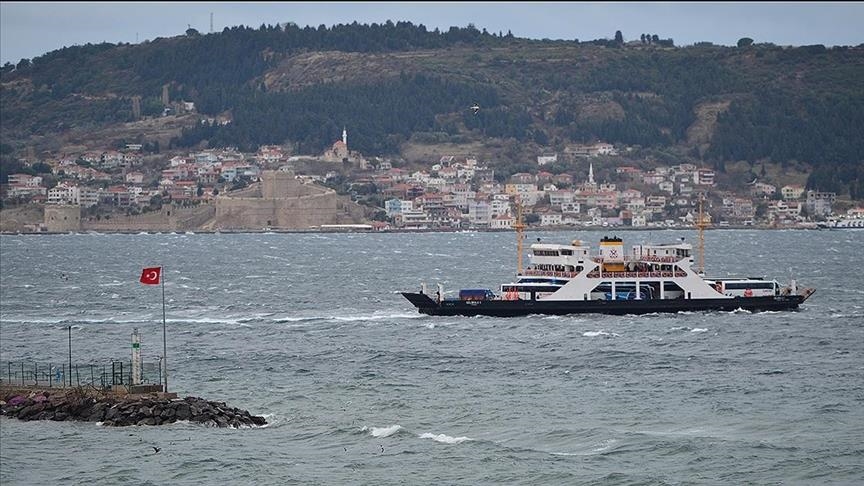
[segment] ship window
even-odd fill
[[[734,283],[728,282],[723,286],[728,290],[733,290],[756,289],[774,289],[774,282],[738,282]]]
[[[561,255],[565,255],[568,256],[573,255],[573,251],[568,249],[562,249],[561,251]]]

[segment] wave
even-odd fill
[[[255,426],[255,428],[278,428],[292,421],[290,417],[284,417],[276,414],[270,413],[272,414],[264,414],[260,415],[267,421],[264,425],[259,426]]]
[[[419,438],[424,439],[431,439],[437,442],[449,444],[459,444],[463,442],[475,440],[468,437],[453,437],[442,434],[423,433],[418,436]]]
[[[330,319],[340,321],[370,321],[396,319],[416,319],[426,317],[422,314],[418,313],[412,313],[408,314],[377,314],[369,315],[347,316],[335,316],[328,318]]]
[[[396,433],[402,429],[402,425],[395,424],[387,427],[371,427],[363,426],[360,432],[369,432],[371,436],[378,438],[385,438],[390,436]]]
[[[595,337],[599,336],[608,337],[618,337],[621,335],[613,332],[611,333],[601,330],[598,331],[588,331],[583,333],[584,338],[585,337]]]
[[[361,315],[335,316],[311,316],[281,317],[272,320],[277,323],[296,322],[303,322],[321,320],[328,321],[351,322],[375,321],[397,319],[418,319],[426,317],[422,314],[418,313],[411,313],[409,314],[383,314]]]
[[[278,323],[301,322],[313,321],[318,320],[325,319],[320,317],[285,317],[281,318],[277,318],[272,321]]]

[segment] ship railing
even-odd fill
[[[522,272],[522,275],[531,276],[544,276],[564,278],[573,278],[577,276],[580,272],[560,271],[549,271],[533,269],[527,269]]]
[[[587,277],[592,278],[601,278],[601,274],[603,278],[680,278],[687,277],[687,273],[682,271],[670,272],[666,271],[662,272],[631,272],[609,271],[600,272],[598,271],[592,271],[587,274]]]
[[[664,256],[666,257],[654,256],[626,256],[622,259],[606,259],[599,257],[592,257],[592,260],[596,263],[602,263],[605,261],[612,263],[629,262],[648,262],[671,263],[675,263],[683,259],[685,257]]]

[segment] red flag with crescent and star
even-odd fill
[[[140,280],[141,283],[149,285],[155,285],[160,283],[161,267],[153,267],[151,268],[144,268],[141,275]]]

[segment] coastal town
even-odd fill
[[[699,216],[699,205],[704,206],[704,221],[714,227],[808,228],[829,227],[864,227],[864,208],[838,203],[836,193],[807,190],[800,184],[777,185],[755,179],[741,185],[745,189],[737,191],[718,189],[715,170],[687,163],[669,166],[654,164],[648,169],[639,168],[626,153],[633,149],[601,142],[567,146],[563,151],[538,153],[529,165],[533,170],[504,175],[495,173],[492,162],[471,154],[444,155],[428,161],[409,163],[402,159],[368,158],[348,147],[348,130],[343,128],[342,137],[320,155],[296,155],[283,146],[261,146],[255,153],[242,153],[233,148],[225,148],[155,153],[144,144],[129,143],[114,149],[55,154],[30,155],[20,161],[26,171],[10,174],[0,189],[4,209],[33,205],[79,207],[81,220],[99,220],[140,215],[160,210],[165,206],[192,207],[209,205],[259,182],[265,170],[291,174],[300,183],[327,187],[367,208],[367,219],[354,226],[378,230],[457,230],[466,229],[511,230],[520,216],[528,227],[548,229],[583,227],[665,228],[693,227]],[[45,222],[36,221],[18,231],[48,232]],[[275,226],[245,230],[281,229]]]

